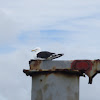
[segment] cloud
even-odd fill
[[[97,0],[95,2],[88,0],[90,1],[82,1],[76,0],[76,2],[72,3],[74,1],[67,1],[63,0],[62,2],[60,1],[51,1],[49,2],[45,0],[41,1],[36,1],[28,0],[30,1],[25,0],[14,2],[11,0],[8,3],[8,0],[6,5],[4,0],[1,4],[0,15],[1,15],[0,22],[1,22],[0,29],[1,37],[3,38],[0,39],[1,41],[0,43],[8,43],[13,41],[14,43],[18,42],[18,38],[23,32],[29,34],[28,31],[32,31],[34,36],[38,33],[43,30],[62,30],[69,31],[68,35],[71,32],[79,33],[79,32],[83,34],[85,33],[94,32],[89,30],[91,30],[91,28],[98,31],[99,31],[99,14],[98,16],[99,12],[99,1]],[[98,18],[96,18],[94,17],[98,17]],[[24,38],[24,33],[23,36]],[[32,40],[31,38],[30,41]]]
[[[1,55],[0,58],[0,64],[2,71],[0,71],[0,93],[2,93],[4,97],[8,98],[3,100],[19,100],[17,99],[21,100],[20,99],[26,100],[30,99],[31,95],[30,96],[31,91],[30,93],[31,89],[31,80],[29,79],[32,79],[27,77],[27,79],[25,74],[23,74],[23,70],[24,68],[28,69],[29,67],[28,63],[29,57],[29,55],[27,55],[27,52],[24,52],[20,50],[21,51],[17,51],[9,54]]]
[[[11,0],[12,3],[9,3],[10,1],[6,4],[3,5],[6,5],[5,9],[11,11],[9,12],[13,12],[12,13],[8,15],[15,20],[22,26],[27,29],[33,29],[33,30],[46,28],[47,26],[48,28],[50,24],[51,26],[58,23],[59,22],[65,21],[65,20],[69,21],[70,19],[83,17],[90,16],[93,14],[97,13],[100,11],[96,8],[99,7],[98,3],[100,2],[97,0],[95,2],[91,2],[90,0],[88,2],[84,1],[75,0],[77,1],[73,3],[72,4],[73,0],[69,1],[62,0],[64,1],[60,2],[62,1],[53,1],[47,2],[49,1],[44,0],[41,2],[40,0],[38,1],[31,1],[33,0],[26,1],[28,0],[14,2]],[[1,6],[2,8],[2,5]]]
[[[4,9],[0,9],[0,45],[7,43],[10,43],[16,40],[16,37],[19,31],[19,28],[15,21],[12,21],[14,20],[10,18],[5,11],[2,10]]]
[[[0,99],[3,100],[8,100],[3,96],[1,94],[1,92],[0,95]]]

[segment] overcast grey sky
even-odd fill
[[[31,78],[24,75],[23,71],[22,73],[23,69],[29,69],[28,61],[34,57],[30,51],[37,46],[42,48],[42,50],[48,50],[54,52],[60,53],[64,53],[63,57],[59,58],[59,60],[63,60],[86,59],[100,59],[100,32],[100,0],[45,0],[0,0],[0,70],[0,100],[30,100],[31,96]],[[80,100],[86,100],[90,99],[93,100],[100,100],[100,95],[99,97],[100,89],[99,83],[100,81],[100,75],[97,75],[94,79],[92,85],[88,85],[88,78],[81,78],[80,83]]]

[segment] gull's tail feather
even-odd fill
[[[60,57],[64,55],[65,54],[55,54],[51,55],[48,59],[48,60],[52,60]]]

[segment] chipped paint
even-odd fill
[[[44,61],[38,60],[33,60],[29,61],[30,68],[31,70],[42,69],[48,69],[46,70],[53,69],[61,69],[70,68],[71,64],[71,61],[58,61],[54,60],[54,61],[49,60],[45,61],[44,59]]]

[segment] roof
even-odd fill
[[[75,75],[75,74],[80,76],[84,76],[85,73],[89,78],[89,84],[92,84],[92,80],[97,73],[100,73],[100,60],[98,59],[96,60],[52,60],[54,61],[50,60],[30,60],[29,63],[30,68],[29,70],[25,70],[24,68],[23,72],[27,75],[33,76],[35,74],[41,74],[56,73],[64,73],[69,74],[73,75],[71,74]]]

